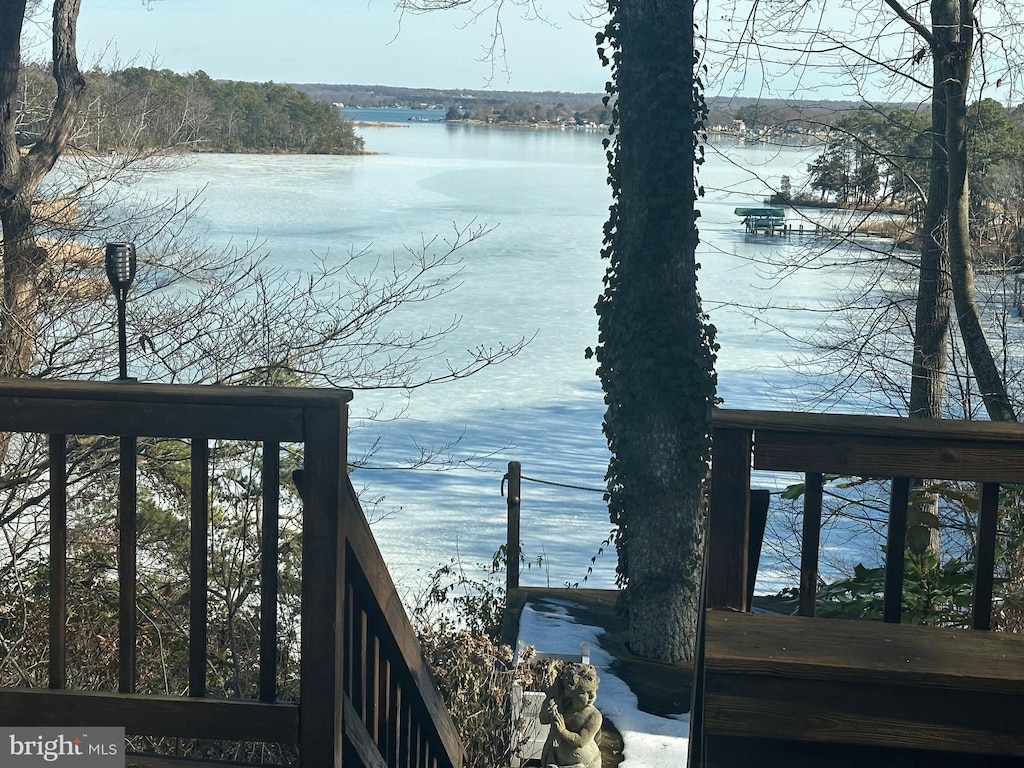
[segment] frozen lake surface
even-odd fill
[[[203,189],[203,223],[213,244],[259,242],[272,263],[300,271],[325,258],[365,249],[385,259],[474,223],[494,226],[492,232],[462,251],[457,290],[442,298],[402,310],[401,327],[414,330],[462,319],[433,364],[461,358],[467,349],[530,338],[530,343],[518,357],[465,380],[411,393],[356,392],[351,457],[376,448],[366,467],[352,476],[366,499],[381,499],[373,530],[399,585],[414,590],[425,572],[455,556],[469,568],[488,561],[505,539],[506,502],[500,488],[508,460],[521,461],[525,476],[550,483],[523,482],[522,539],[526,556],[542,560],[523,575],[523,583],[559,585],[582,582],[610,529],[601,493],[608,454],[601,428],[604,406],[594,364],[583,351],[597,342],[595,306],[606,266],[598,255],[609,202],[601,134],[558,130],[496,130],[473,126],[413,122],[401,127],[361,127],[370,155],[354,157],[199,155],[190,166],[145,180],[144,189],[156,194]],[[701,178],[708,192],[701,206],[700,290],[718,332],[720,393],[726,407],[763,408],[794,407],[801,400],[789,362],[796,355],[788,336],[813,332],[821,322],[821,304],[840,287],[857,282],[856,262],[828,274],[798,272],[780,282],[763,265],[797,246],[780,238],[746,236],[732,209],[758,202],[787,173],[798,188],[813,148],[742,145],[711,144]],[[447,471],[401,469],[424,447],[452,444],[451,458],[469,463]],[[605,548],[586,584],[608,588],[614,584],[614,549]],[[802,306],[806,311],[751,313],[769,294],[776,307]],[[381,409],[405,415],[389,422],[359,420]]]

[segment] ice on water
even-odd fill
[[[597,342],[595,302],[602,289],[601,233],[610,201],[600,133],[498,130],[418,122],[402,128],[363,128],[367,149],[380,154],[357,157],[198,155],[189,166],[142,183],[154,194],[205,188],[202,225],[215,243],[260,241],[271,263],[298,270],[309,269],[316,258],[369,249],[374,257],[407,259],[407,249],[475,222],[496,228],[462,252],[457,291],[438,300],[405,308],[396,322],[408,330],[444,325],[457,315],[462,323],[432,364],[459,359],[467,349],[532,338],[519,357],[456,384],[418,390],[407,399],[394,393],[357,392],[352,413],[406,409],[403,420],[357,426],[351,437],[351,455],[356,458],[380,438],[373,466],[401,467],[423,447],[456,443],[451,452],[456,459],[483,458],[451,471],[358,470],[352,480],[371,497],[384,496],[374,532],[398,582],[413,589],[424,573],[455,555],[469,566],[488,561],[505,539],[506,501],[500,493],[507,461],[522,461],[524,475],[580,488],[523,482],[522,537],[525,554],[535,563],[523,577],[524,584],[582,583],[610,528],[601,492],[608,455],[601,429],[604,406],[594,364],[583,351]],[[803,302],[813,309],[830,289],[815,273],[775,282],[757,265],[774,250],[790,247],[784,241],[745,237],[731,210],[767,193],[763,182],[790,173],[796,187],[811,150],[804,148],[765,149],[733,147],[727,162],[713,152],[701,175],[709,194],[702,203],[700,290],[718,332],[720,392],[727,406],[748,408],[793,406],[782,397],[793,380],[790,343],[772,326],[782,323],[790,334],[815,329],[821,314],[794,312],[759,318],[743,308],[761,303],[768,289],[779,306]],[[604,588],[614,585],[614,547],[606,547],[585,584]]]

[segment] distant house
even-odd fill
[[[734,119],[732,122],[732,130],[741,133],[745,133],[747,129],[744,120],[740,119]]]

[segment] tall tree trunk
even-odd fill
[[[604,427],[612,454],[608,474],[610,515],[617,528],[620,581],[624,583],[631,650],[638,655],[676,662],[692,659],[694,651],[704,531],[703,482],[706,476],[712,404],[715,392],[713,327],[707,326],[696,287],[696,191],[697,139],[706,113],[694,77],[693,4],[671,0],[610,0],[611,19],[604,37],[611,43],[615,92],[617,96],[614,151],[610,153],[610,181],[616,201],[607,224],[604,255],[610,259],[603,296],[598,301],[600,340],[597,355],[607,408]]]
[[[947,238],[948,179],[946,141],[946,110],[943,67],[938,56],[932,55],[933,84],[931,108],[929,182],[922,226],[921,258],[915,316],[913,357],[909,404],[909,415],[913,418],[942,418],[952,296],[952,288]],[[921,492],[931,482],[923,479],[916,485],[914,506],[919,512],[914,519],[938,518],[939,498],[937,494]],[[941,544],[939,527],[916,524],[920,532],[909,531],[908,541],[919,541],[921,537],[926,537],[928,549],[937,554]]]
[[[7,0],[0,3],[0,221],[3,243],[3,271],[0,313],[0,376],[23,375],[31,366],[36,330],[36,313],[38,306],[38,280],[48,254],[38,242],[32,226],[32,203],[41,182],[54,165],[69,141],[85,88],[85,81],[78,67],[76,51],[76,27],[81,0],[53,0],[52,70],[57,89],[57,94],[47,126],[38,140],[25,153],[19,148],[17,138],[17,90],[21,61],[20,39],[26,12],[26,0]]]
[[[8,205],[0,207],[0,224],[4,233],[3,248],[3,302],[0,308],[0,376],[6,377],[22,375],[31,367],[38,302],[38,277],[47,255],[45,249],[37,245],[31,222],[31,201],[17,195]]]
[[[931,111],[929,184],[922,226],[921,258],[915,316],[914,344],[909,404],[910,417],[941,418],[944,393],[944,383],[947,361],[950,312],[952,289],[945,231],[948,182],[945,139],[946,129],[946,115],[945,94],[940,63],[933,56],[933,95]]]
[[[1004,379],[997,365],[983,328],[981,313],[976,300],[970,231],[970,210],[967,153],[967,94],[974,39],[974,19],[971,0],[933,0],[940,8],[941,18],[933,21],[941,58],[946,107],[946,143],[948,159],[948,243],[954,302],[958,324],[966,353],[987,411],[992,420],[1015,421],[1016,417],[1007,392]]]

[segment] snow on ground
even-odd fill
[[[642,768],[671,765],[685,766],[688,752],[689,714],[662,717],[639,711],[636,697],[624,682],[611,673],[612,656],[600,647],[604,629],[576,623],[564,606],[556,604],[540,606],[527,602],[522,611],[519,629],[519,640],[541,652],[573,654],[579,653],[581,642],[589,643],[591,647],[591,663],[596,667],[600,680],[596,705],[603,715],[611,719],[621,735],[624,743],[623,764],[628,768]]]

